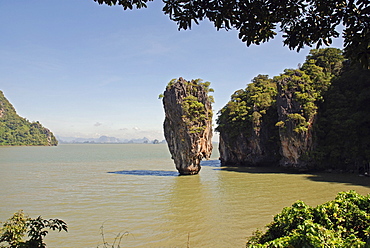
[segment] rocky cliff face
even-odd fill
[[[187,175],[196,174],[201,170],[200,162],[202,158],[209,159],[212,151],[212,116],[211,99],[208,95],[209,88],[207,83],[203,83],[199,80],[187,81],[180,77],[178,80],[174,80],[169,83],[164,93],[163,102],[165,112],[164,131],[165,136],[168,146],[176,167],[180,174]]]
[[[283,74],[271,80],[265,75],[258,75],[245,90],[240,90],[234,93],[230,101],[222,110],[218,120],[220,135],[220,157],[222,165],[249,165],[254,166],[279,163],[285,167],[292,167],[302,169],[307,167],[307,154],[314,148],[312,125],[316,117],[317,109],[313,95],[315,91],[308,76],[298,70],[288,70]]]
[[[277,119],[276,109],[268,112],[269,114],[261,117],[258,122],[246,122],[245,124],[250,126],[246,127],[235,135],[230,133],[225,130],[220,130],[220,139],[219,148],[221,164],[224,165],[233,165],[252,166],[267,165],[272,163],[276,163],[279,159],[278,132],[277,128],[274,125]]]
[[[228,103],[220,112],[217,129],[220,133],[220,146],[221,162],[225,165],[258,165],[268,157],[274,143],[278,146],[280,156],[279,163],[270,164],[302,170],[313,169],[321,170],[325,169],[357,172],[369,175],[370,155],[370,116],[369,112],[370,96],[369,70],[364,70],[360,65],[352,64],[345,60],[340,49],[328,48],[312,50],[303,65],[298,69],[287,69],[281,74],[270,81],[265,77],[260,75],[249,84],[245,90],[239,90],[234,93]],[[265,118],[274,114],[268,106],[275,106],[275,115],[279,117],[274,121],[266,122]],[[273,127],[278,128],[278,135],[274,135]],[[274,84],[277,90],[275,95],[273,90]],[[266,141],[270,141],[270,145],[266,145]],[[271,138],[277,141],[271,143]]]
[[[274,125],[277,121],[276,102],[276,96],[277,92],[276,85],[267,75],[257,75],[245,90],[237,90],[231,97],[231,99],[225,107],[221,109],[217,122],[219,125],[216,130],[220,132],[220,142],[219,146],[220,154],[220,158],[222,165],[234,165],[255,166],[274,163],[279,160],[278,133],[278,128]]]
[[[297,82],[293,82],[295,76],[295,80],[300,80],[301,74],[299,71],[295,71],[294,74],[287,77],[283,77],[278,82],[278,88],[277,105],[280,142],[280,150],[282,158],[280,161],[280,165],[284,167],[291,167],[301,169],[307,169],[308,165],[307,160],[304,159],[307,154],[314,148],[313,135],[313,125],[316,115],[316,111],[310,114],[306,113],[308,110],[304,109],[303,103],[297,99],[297,92],[302,91],[301,87],[297,87],[300,85],[304,85],[305,81]]]

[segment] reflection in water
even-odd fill
[[[231,201],[220,186],[220,175],[219,171],[220,163],[218,160],[202,161],[201,165],[203,168],[199,175],[187,177],[176,177],[166,198],[166,210],[164,214],[166,225],[161,226],[161,229],[168,234],[168,247],[186,247],[189,236],[189,247],[244,247],[246,234],[239,223],[243,223],[244,214],[240,215],[240,208],[244,209],[243,205],[244,199],[237,205],[238,209],[234,207],[235,202]],[[247,192],[245,189],[235,189],[235,192],[229,193],[236,193],[240,190]]]
[[[190,236],[190,247],[211,247],[210,238],[204,239],[205,236],[212,237],[212,235],[209,235],[211,231],[215,226],[215,216],[214,209],[210,200],[210,193],[206,186],[205,188],[200,175],[193,176],[176,178],[167,197],[166,212],[164,216],[167,224],[162,227],[168,232],[171,239],[169,244],[178,247],[184,246],[187,242],[187,237]]]

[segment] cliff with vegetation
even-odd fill
[[[163,102],[165,113],[164,130],[164,134],[173,160],[179,173],[185,175],[196,174],[201,170],[200,162],[203,158],[208,159],[212,151],[212,106],[213,98],[207,94],[213,90],[209,88],[210,82],[204,82],[200,79],[189,81],[180,78],[173,80],[168,84],[164,93],[161,97],[163,97]]]
[[[280,76],[275,78],[278,86],[277,104],[278,116],[278,121],[275,125],[279,127],[281,157],[280,164],[286,167],[297,167],[299,168],[306,167],[306,161],[301,159],[314,148],[313,135],[313,125],[316,118],[316,107],[317,96],[314,95],[315,89],[313,89],[309,76],[303,70],[286,70],[285,73]]]
[[[232,95],[231,99],[227,105],[221,109],[219,117],[217,121],[218,125],[217,130],[220,134],[220,142],[219,146],[221,165],[254,165],[274,163],[279,159],[278,134],[278,128],[273,125],[277,122],[276,103],[277,88],[275,83],[265,75],[259,75],[253,79],[252,83],[248,85],[246,89],[237,91]]]
[[[329,90],[325,95],[325,101],[322,102],[319,107],[318,119],[315,126],[316,134],[318,142],[317,148],[310,154],[316,161],[320,162],[319,166],[325,168],[356,171],[370,175],[370,70],[363,69],[359,66],[352,66],[346,63],[340,76],[334,79]]]
[[[278,164],[285,167],[300,169],[337,169],[352,170],[356,169],[369,170],[368,165],[370,161],[370,121],[369,117],[370,95],[370,78],[369,71],[355,65],[350,65],[343,57],[341,50],[332,48],[313,50],[299,69],[287,69],[279,76],[270,79],[265,75],[259,75],[243,90],[236,91],[229,102],[219,113],[217,129],[220,133],[220,158],[223,165],[251,165]]]
[[[12,105],[5,97],[2,91],[0,91],[0,145],[3,146],[54,146],[58,144],[58,142],[51,131],[43,126],[38,122],[31,122],[26,119],[19,116]]]

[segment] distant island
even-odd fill
[[[162,144],[167,142],[164,140],[160,141],[157,139],[151,140],[145,137],[144,137],[140,139],[121,139],[114,137],[105,136],[101,136],[98,138],[89,138],[69,137],[60,137],[56,136],[60,144]]]
[[[2,91],[0,91],[0,146],[56,146],[58,143],[58,141],[50,130],[42,126],[42,124],[37,121],[33,123],[17,114],[15,109],[11,103],[6,99]]]

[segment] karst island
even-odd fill
[[[212,118],[213,114],[212,109],[213,97],[207,94],[214,91],[209,87],[211,83],[199,79],[188,81],[180,77],[179,79],[174,79],[169,82],[163,95],[159,95],[163,100],[163,104],[165,112],[165,118],[163,126],[165,138],[167,142],[169,150],[174,161],[176,168],[181,175],[193,175],[199,173],[201,168],[200,161],[204,158],[209,160],[212,150]]]

